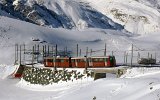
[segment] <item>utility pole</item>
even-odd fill
[[[50,46],[48,44],[48,55],[47,55],[49,58],[50,54]]]
[[[52,45],[52,58],[54,55],[54,47]]]
[[[66,48],[64,46],[64,57],[66,57]]]
[[[113,57],[114,53],[112,50],[112,55]]]
[[[65,48],[65,55],[68,56],[67,45]]]
[[[126,59],[125,61],[126,57],[125,58],[126,55],[126,50],[124,53],[124,65],[125,63]]]
[[[128,53],[126,53],[126,66],[128,62]]]
[[[36,55],[37,51],[36,53],[37,48],[36,47],[36,43],[34,49],[35,60],[37,60],[37,53]]]
[[[25,63],[25,42],[24,45],[24,56],[23,61],[24,59],[24,65]]]
[[[81,56],[81,50],[80,48],[79,56]]]
[[[20,66],[21,64],[21,44],[20,46]]]
[[[148,53],[148,59],[149,57],[149,51]]]
[[[33,45],[32,52],[32,66],[33,68],[34,58],[34,47]]]
[[[19,57],[18,53],[19,49],[19,45],[17,43],[17,63],[19,58],[18,55]]]
[[[55,48],[55,52],[54,65],[54,70],[56,71],[57,70],[56,66],[56,62],[57,52],[57,43]]]
[[[105,42],[105,47],[104,56],[106,56],[106,44]]]
[[[37,64],[39,61],[39,56],[40,54],[39,45],[38,43],[37,52]]]
[[[156,51],[155,53],[155,61],[156,59]]]
[[[78,47],[79,47],[77,43],[77,57],[78,57],[78,53],[79,49]]]
[[[131,68],[133,64],[133,45],[132,43],[132,47],[131,58]]]
[[[138,51],[137,63],[139,61],[140,57],[140,53]]]
[[[47,52],[46,48],[46,44],[45,46],[45,50],[44,54],[45,52],[45,58],[46,56],[46,50]]]
[[[44,59],[44,48],[45,48],[43,44],[43,51],[42,49],[43,53],[43,61]]]
[[[90,49],[90,56],[92,56],[92,49]]]
[[[17,62],[17,53],[16,55],[17,51],[17,44],[15,44],[15,65]]]
[[[86,61],[86,65],[85,69],[87,72],[88,64],[88,58],[87,60],[88,56],[88,46],[86,49],[86,57],[85,55],[86,59],[85,57]]]
[[[57,47],[57,43],[56,46],[56,50],[55,48],[56,54],[56,58],[58,54]]]

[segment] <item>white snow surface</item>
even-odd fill
[[[1,51],[0,62],[2,64],[12,64],[14,63],[15,55],[15,44],[17,43],[20,45],[26,44],[26,48],[28,49],[30,47],[29,51],[35,43],[36,44],[44,45],[46,44],[39,43],[45,41],[48,43],[45,45],[51,44],[53,45],[58,44],[58,49],[60,50],[64,50],[64,47],[68,46],[68,50],[72,51],[73,56],[77,55],[76,54],[76,45],[79,44],[79,48],[81,48],[82,52],[81,56],[85,56],[86,52],[86,47],[93,50],[93,51],[97,51],[92,53],[92,56],[102,56],[104,55],[104,51],[105,43],[107,44],[107,55],[111,55],[113,50],[114,55],[116,56],[118,64],[123,62],[124,52],[127,51],[128,55],[128,60],[129,58],[130,59],[131,51],[130,53],[131,48],[131,44],[134,44],[134,50],[140,50],[138,51],[134,51],[134,62],[138,61],[137,60],[137,53],[140,52],[145,56],[147,56],[149,50],[150,52],[154,58],[155,52],[158,61],[160,57],[159,54],[159,33],[155,33],[144,35],[134,35],[134,34],[121,31],[105,29],[92,28],[83,30],[69,30],[60,28],[56,28],[56,29],[40,26],[35,25],[30,23],[2,16],[0,18],[0,48],[1,46],[0,53]],[[39,39],[41,41],[32,41],[35,39]],[[130,62],[130,60],[129,59],[128,63]]]
[[[96,100],[158,100],[160,97],[159,98],[160,82],[160,77],[159,79],[160,73],[160,68],[155,67],[149,68],[140,68],[136,67],[134,68],[128,69],[126,74],[125,74],[119,78],[116,78],[111,75],[106,74],[109,77],[93,81],[89,80],[91,79],[70,82],[66,83],[47,85],[48,86],[35,85],[28,83],[22,79],[21,80],[17,79],[13,79],[7,78],[4,79],[0,78],[0,85],[1,89],[0,94],[1,100],[31,100],[91,100],[96,97]],[[4,67],[6,68],[5,72],[13,72],[11,71],[7,70],[9,67]],[[0,68],[0,72],[3,72],[2,68],[1,70]],[[14,66],[10,66],[11,69]],[[3,76],[2,73],[0,77]]]
[[[137,60],[137,53],[140,52],[142,57],[147,57],[149,51],[152,57],[157,57],[157,63],[160,59],[160,33],[159,35],[160,27],[159,22],[160,16],[159,12],[150,5],[145,4],[144,6],[142,3],[143,0],[140,3],[136,0],[83,0],[84,4],[85,3],[89,2],[89,5],[111,18],[112,20],[125,26],[125,29],[132,33],[128,33],[124,31],[97,28],[93,28],[85,29],[86,25],[84,21],[77,18],[75,13],[72,13],[72,10],[69,6],[66,13],[70,13],[71,17],[76,21],[78,21],[79,25],[80,25],[79,30],[70,30],[59,28],[54,29],[47,27],[39,26],[26,22],[15,19],[9,18],[6,16],[11,16],[4,12],[0,12],[1,15],[7,14],[4,16],[0,16],[0,58],[0,100],[93,100],[94,97],[97,100],[160,100],[160,68],[136,68],[128,69],[126,74],[119,78],[115,78],[114,75],[110,75],[106,78],[93,81],[86,80],[82,81],[75,81],[72,83],[45,86],[33,85],[28,83],[21,79],[11,79],[10,75],[13,74],[17,67],[12,65],[14,62],[15,43],[24,44],[31,47],[35,44],[40,44],[40,42],[45,41],[49,44],[58,44],[58,49],[64,49],[65,46],[74,53],[72,54],[76,56],[76,46],[78,43],[82,51],[82,56],[84,56],[86,51],[86,46],[95,51],[92,55],[96,55],[101,56],[104,54],[104,46],[107,42],[107,55],[111,55],[113,50],[114,54],[118,63],[123,63],[124,58],[124,52],[128,53],[129,64],[130,62],[131,48],[131,44],[135,45],[134,46],[133,61],[136,62]],[[119,15],[125,15],[118,18],[114,17],[115,12]],[[63,4],[63,0],[56,0],[62,4]],[[32,41],[35,39],[41,40],[38,42]],[[35,0],[28,0],[28,4]],[[47,3],[51,0],[46,0]],[[64,2],[64,9],[66,8]],[[49,2],[47,6],[49,7]],[[42,1],[44,0],[37,0]]]
[[[155,5],[159,3],[156,3],[160,1],[156,0],[97,0],[82,0],[85,1],[83,2],[88,1],[92,7],[96,9],[100,12],[112,19],[114,21],[124,26],[127,31],[137,34],[147,34],[152,32],[156,32],[160,31],[160,14],[157,9],[153,8],[155,7],[144,5],[148,2],[145,1],[151,2],[148,4],[154,3],[151,5],[155,4]],[[137,2],[139,1],[143,1],[145,2],[143,5],[143,2]],[[136,26],[138,27],[135,27]]]

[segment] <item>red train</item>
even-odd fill
[[[56,61],[55,58],[51,57],[46,57],[44,60],[44,66],[47,67],[54,67],[56,66],[58,68],[85,68],[86,66],[91,68],[95,68],[110,67],[115,67],[116,65],[116,61],[115,56],[104,56],[106,57],[102,56],[104,57],[87,57],[89,58],[83,57],[72,57],[74,58],[68,57],[62,57],[56,58]]]

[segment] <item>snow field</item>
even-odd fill
[[[114,21],[121,24],[122,25],[124,25],[125,29],[129,31],[130,32],[137,34],[149,34],[153,32],[157,32],[160,31],[160,26],[159,28],[160,23],[159,18],[160,20],[160,13],[155,9],[151,7],[145,5],[134,0],[127,0],[129,1],[124,0],[118,1],[114,0],[100,0],[96,1],[88,0],[81,0],[85,2],[88,1],[92,7],[99,11],[105,15],[106,15]],[[139,27],[134,27],[134,26],[138,26]],[[156,21],[153,21],[154,20]]]
[[[160,100],[160,77],[160,72],[159,68],[136,68],[128,69],[126,74],[125,74],[120,78],[116,78],[112,75],[108,75],[107,78],[101,79],[94,81],[89,79],[80,80],[72,82],[63,82],[59,84],[55,84],[44,86],[39,85],[35,85],[28,83],[22,79],[11,79],[7,77],[13,74],[17,67],[10,65],[14,63],[14,51],[16,43],[21,44],[25,43],[27,45],[31,46],[34,44],[41,44],[38,42],[34,43],[33,39],[38,39],[41,41],[47,41],[48,44],[58,44],[58,49],[63,49],[67,45],[69,49],[74,52],[73,55],[76,55],[76,46],[78,43],[83,52],[83,56],[85,56],[86,48],[87,47],[96,51],[100,50],[100,52],[94,52],[92,56],[96,55],[100,56],[105,54],[102,49],[104,49],[104,44],[107,43],[107,55],[111,55],[113,50],[118,63],[122,63],[124,59],[124,51],[128,51],[127,52],[129,56],[131,53],[131,44],[134,44],[134,62],[136,62],[138,49],[142,57],[147,57],[148,52],[152,53],[154,58],[154,54],[156,54],[157,62],[160,61],[160,45],[159,40],[160,22],[160,15],[157,9],[152,8],[144,5],[134,0],[123,0],[119,1],[115,0],[82,0],[78,2],[82,2],[81,4],[83,9],[88,10],[95,9],[91,11],[99,11],[98,15],[102,17],[101,15],[107,15],[108,21],[111,26],[115,26],[114,25],[113,21],[117,22],[124,26],[126,30],[133,33],[129,33],[124,30],[117,30],[97,28],[88,28],[88,24],[84,21],[82,17],[89,18],[88,21],[91,25],[99,26],[101,24],[95,23],[91,23],[89,15],[89,12],[84,14],[82,10],[77,2],[68,2],[68,0],[63,0],[59,1],[57,0],[51,1],[52,0],[47,0],[43,3],[47,8],[55,11],[60,14],[62,10],[56,8],[55,5],[60,5],[66,15],[67,14],[73,21],[72,25],[76,23],[76,29],[70,30],[60,28],[52,29],[54,28],[45,27],[34,25],[30,23],[24,22],[16,19],[5,17],[6,16],[12,17],[12,16],[3,11],[0,14],[5,16],[0,16],[0,50],[1,54],[0,59],[0,64],[5,64],[0,66],[0,89],[1,87],[0,96],[0,100],[93,100],[94,97],[97,100]],[[32,0],[28,0],[28,5],[32,5]],[[128,57],[128,63],[130,63],[130,57]],[[90,5],[88,7],[85,5]],[[94,18],[98,16],[93,16]]]

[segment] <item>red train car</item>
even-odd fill
[[[90,58],[89,59],[89,66],[94,67],[107,67],[108,63],[107,65],[108,59],[108,57],[92,57]]]
[[[70,58],[74,61],[72,63],[73,65],[71,66],[78,68],[85,68],[86,64],[86,58],[84,57],[77,57],[75,58]]]
[[[69,57],[61,58],[56,58],[56,61],[55,58],[45,58],[44,61],[44,66],[47,67],[53,67],[57,66],[55,67],[66,68],[73,68],[71,67],[78,68],[85,68],[86,66],[89,67],[97,68],[102,67],[112,67],[116,66],[116,60],[114,56],[110,56],[106,57],[88,57],[90,58],[82,57],[78,57],[70,58],[72,57],[67,58]]]
[[[54,66],[59,67],[66,68],[71,67],[70,64],[69,60],[70,58],[65,57],[67,58],[56,58],[56,61],[55,58],[49,57],[50,58],[45,58],[44,61],[44,66],[47,67],[56,67]]]
[[[116,66],[116,61],[114,56],[110,56],[106,57],[104,56],[102,57],[90,57],[89,60],[89,66],[92,67],[98,68],[99,67],[112,67]]]

